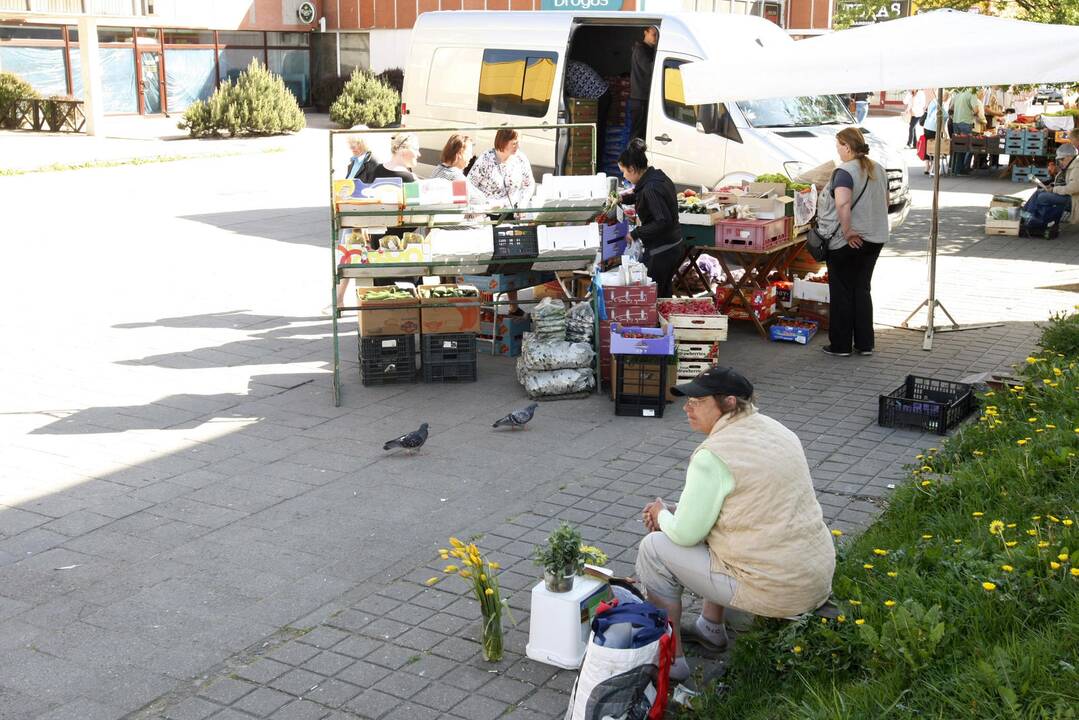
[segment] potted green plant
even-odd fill
[[[546,544],[536,546],[534,554],[534,563],[543,567],[545,586],[548,591],[558,593],[571,591],[574,579],[582,564],[581,545],[581,533],[568,524],[564,522],[548,536]]]

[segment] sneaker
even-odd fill
[[[716,653],[722,653],[727,649],[729,642],[725,627],[722,641],[717,643],[700,630],[696,622],[683,624],[681,628],[681,634],[684,641],[691,642],[709,651]]]
[[[830,345],[822,348],[823,352],[828,355],[838,357],[849,357],[853,354],[850,352],[841,352],[833,350]]]
[[[872,356],[874,352],[872,349],[864,350],[855,348],[856,355],[863,356]]]

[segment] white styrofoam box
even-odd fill
[[[542,182],[538,193],[547,198],[576,199],[596,199],[608,197],[610,184],[608,178],[605,173],[587,176],[555,176],[549,173],[543,175]]]
[[[540,225],[537,230],[537,239],[540,252],[562,250],[598,248],[600,243],[600,229],[598,223],[590,223],[586,225],[564,226],[552,226]]]
[[[829,286],[827,283],[811,282],[795,277],[792,290],[792,299],[800,299],[826,303],[830,302]]]
[[[427,236],[433,255],[488,255],[493,254],[493,234],[491,226],[484,225],[472,227],[463,226],[446,228],[432,228]]]

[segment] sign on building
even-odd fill
[[[844,14],[854,18],[851,26],[861,26],[906,17],[910,14],[910,0],[894,0],[883,4],[869,3],[855,2],[840,2],[840,8]]]
[[[542,0],[541,6],[541,10],[546,11],[617,11],[622,9],[623,0]]]

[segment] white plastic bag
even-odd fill
[[[557,339],[545,339],[534,333],[525,333],[523,339],[521,361],[528,371],[546,371],[562,369],[590,368],[594,354],[591,345],[584,343],[573,343]]]
[[[546,397],[571,394],[581,392],[590,391],[594,385],[594,377],[591,369],[582,368],[564,369],[549,371],[531,371],[524,368],[523,357],[518,359],[518,370],[519,380],[530,398]]]

